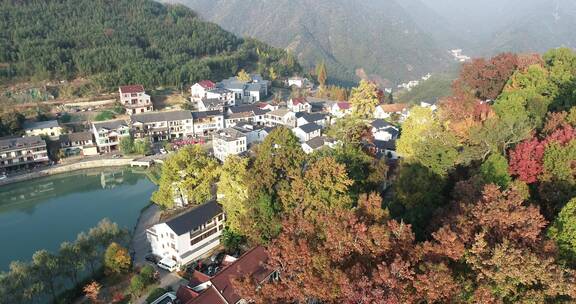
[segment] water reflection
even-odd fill
[[[149,181],[141,171],[134,171],[128,168],[104,169],[77,171],[0,187],[0,244],[9,244],[0,251],[0,270],[7,269],[10,261],[17,260],[28,261],[34,252],[41,249],[56,250],[63,241],[74,241],[79,232],[88,230],[104,218],[108,218],[122,227],[130,229],[134,227],[141,209],[149,203],[150,196],[157,187]]]

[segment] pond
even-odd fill
[[[100,220],[107,218],[124,228],[131,229],[135,226],[141,210],[149,203],[150,197],[156,186],[147,179],[145,175],[127,168],[110,168],[105,169],[77,171],[18,183],[0,187],[0,244],[3,244],[0,253],[0,271],[8,270],[10,262],[14,260],[29,261],[35,252],[44,248],[55,253],[62,242],[75,240],[78,233],[88,230],[97,225]]]

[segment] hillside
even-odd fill
[[[377,1],[343,0],[330,1],[326,0],[278,0],[274,1],[260,0],[170,0],[185,4],[197,11],[203,17],[220,25],[224,28],[240,35],[254,37],[278,47],[286,48],[295,54],[304,66],[310,68],[322,60],[326,60],[331,81],[343,82],[359,80],[358,75],[370,77],[386,85],[418,77],[432,71],[443,70],[450,62],[446,51],[438,46],[433,38],[420,29],[398,2],[394,0]]]
[[[73,0],[51,1],[0,1],[0,81],[7,82],[34,80],[89,78],[99,87],[110,88],[122,83],[141,83],[147,86],[162,85],[172,85],[182,87],[203,78],[220,79],[236,73],[241,68],[257,69],[261,72],[266,72],[273,66],[277,75],[290,75],[300,67],[288,58],[283,50],[275,49],[256,41],[241,39],[213,24],[200,20],[193,11],[183,6],[168,6],[149,0]]]

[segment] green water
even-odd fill
[[[88,230],[104,218],[108,218],[122,227],[132,229],[135,225],[142,208],[148,204],[150,196],[156,188],[143,174],[134,172],[126,168],[116,168],[79,171],[37,179],[0,187],[0,257],[0,270],[7,270],[10,262],[14,260],[29,261],[33,253],[43,248],[55,252],[63,241],[74,241],[79,232]]]

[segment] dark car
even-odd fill
[[[153,254],[150,253],[145,256],[145,260],[155,264],[159,261],[159,258]]]

